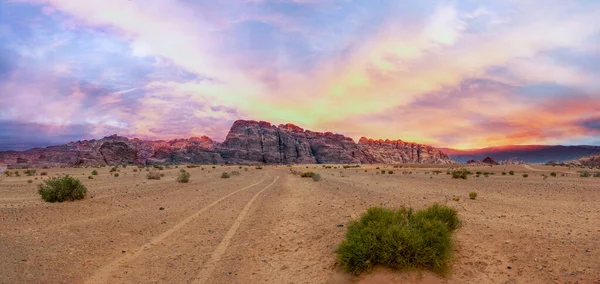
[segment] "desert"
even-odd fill
[[[470,172],[489,172],[486,176],[455,179],[446,173],[452,169],[445,165],[363,165],[358,168],[344,168],[340,165],[247,166],[200,165],[190,168],[181,165],[158,170],[165,175],[159,180],[147,180],[145,167],[129,166],[110,172],[111,167],[87,168],[81,167],[38,169],[37,176],[3,177],[0,186],[0,209],[2,213],[0,283],[331,283],[596,283],[599,279],[600,230],[596,223],[600,214],[597,177],[580,177],[579,169],[534,165],[467,167]],[[344,237],[345,226],[371,206],[422,208],[433,203],[446,204],[456,209],[463,224],[455,234],[451,272],[444,276],[421,270],[398,273],[379,266],[370,273],[354,276],[339,270],[334,251]],[[66,174],[81,179],[88,188],[88,196],[79,202],[45,203],[36,192],[36,185],[49,177]],[[176,177],[182,167],[192,175],[189,184],[177,183]],[[316,181],[295,175],[291,171],[320,173],[322,180]],[[221,178],[222,172],[239,172],[229,178]],[[478,192],[475,200],[469,199],[468,192]],[[93,179],[87,179],[93,169],[99,172]],[[39,176],[40,171],[48,172],[46,176]]]

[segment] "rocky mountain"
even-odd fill
[[[517,161],[527,163],[545,163],[549,161],[564,162],[576,159],[593,154],[600,153],[600,146],[567,146],[521,145],[494,147],[470,150],[459,150],[444,148],[439,149],[450,157],[450,158],[459,163],[465,163],[470,160],[475,160],[479,161],[487,157],[492,157],[501,163],[505,161]]]
[[[546,163],[546,165],[557,165],[566,166],[587,167],[599,167],[600,169],[600,154],[594,154],[589,156],[581,157],[581,158],[563,162],[549,161],[551,162]]]
[[[138,139],[130,139],[114,135],[97,140],[71,142],[64,145],[33,149],[21,152],[13,151],[0,152],[0,162],[14,166],[23,165],[46,165],[50,166],[63,165],[173,164],[191,163],[200,164],[281,164],[336,163],[340,164],[381,163],[399,164],[406,163],[425,163],[448,164],[453,162],[448,156],[437,149],[429,146],[395,140],[374,140],[362,137],[357,144],[351,138],[329,132],[315,132],[290,124],[276,126],[264,121],[239,120],[234,123],[223,143],[216,142],[208,137],[196,137],[166,141],[146,141]]]

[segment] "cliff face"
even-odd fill
[[[0,152],[0,162],[11,164],[52,165],[153,164],[173,164],[186,163],[209,164],[254,164],[258,163],[271,164],[337,163],[344,164],[373,163],[421,163],[448,164],[453,162],[449,157],[433,147],[400,141],[361,139],[357,145],[351,138],[329,132],[321,133],[303,129],[292,124],[274,126],[267,122],[240,120],[235,122],[223,143],[218,143],[207,137],[196,137],[166,141],[146,141],[121,137],[115,135],[96,140],[72,142],[65,145],[48,147],[43,149],[33,149],[22,152]]]
[[[362,155],[362,163],[384,163],[388,164],[399,163],[412,163],[435,164],[450,164],[454,162],[445,154],[433,147],[399,140],[374,140],[363,137],[359,140],[358,145]]]

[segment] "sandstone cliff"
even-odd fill
[[[411,163],[448,164],[453,162],[444,153],[430,146],[400,141],[362,139],[356,144],[351,138],[329,132],[322,133],[303,129],[292,124],[275,126],[267,122],[240,120],[234,123],[223,143],[218,143],[207,137],[196,137],[166,141],[145,141],[138,139],[130,139],[114,135],[97,140],[72,142],[59,146],[53,146],[42,149],[33,149],[22,152],[9,151],[0,153],[0,161],[7,164],[56,165],[177,164],[185,163],[206,164],[297,164],[320,163],[354,164],[363,163],[385,163],[394,164]]]

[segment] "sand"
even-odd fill
[[[515,166],[473,167],[471,171],[488,171],[496,174],[457,180],[446,174],[446,167],[422,165],[408,169],[382,165],[370,165],[357,169],[324,169],[321,165],[293,166],[296,171],[314,171],[323,175],[320,183],[291,174],[287,166],[267,166],[262,169],[219,166],[187,169],[191,174],[190,184],[179,184],[175,180],[180,169],[165,169],[162,180],[145,180],[146,171],[133,172],[136,167],[119,168],[120,177],[110,176],[108,167],[98,169],[99,175],[89,181],[91,168],[57,168],[44,170],[51,176],[67,173],[81,179],[89,190],[85,200],[60,203],[46,203],[41,200],[36,189],[41,177],[1,177],[0,185],[0,283],[600,283],[600,178],[581,178],[574,169],[534,165]],[[347,222],[357,218],[370,206],[400,207],[407,206],[417,209],[435,203],[447,204],[457,209],[464,225],[454,234],[455,246],[451,272],[442,276],[423,271],[396,272],[379,266],[371,273],[355,276],[342,272],[336,264],[334,249],[344,238]],[[227,179],[220,178],[222,171],[240,170],[240,175]],[[376,168],[393,170],[394,174],[376,174]],[[478,192],[477,200],[467,198],[470,191]],[[500,174],[510,170],[517,172],[514,176]],[[558,177],[545,177],[552,171],[558,172]],[[433,174],[433,170],[441,170],[442,174]]]

